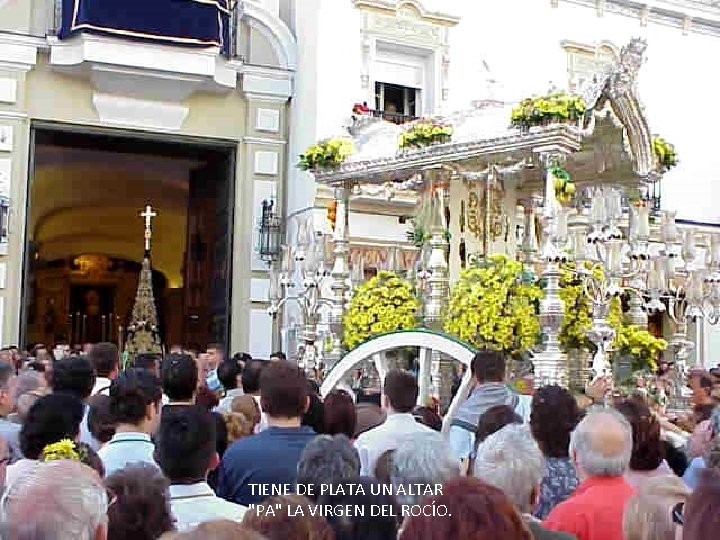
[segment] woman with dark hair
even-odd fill
[[[416,421],[438,432],[442,431],[442,418],[431,407],[423,406],[417,406],[412,413]]]
[[[472,477],[457,477],[445,483],[442,488],[442,493],[425,499],[422,504],[429,505],[437,511],[448,512],[444,515],[432,516],[430,512],[419,516],[406,518],[398,540],[532,540],[533,536],[526,527],[519,513],[501,490]]]
[[[324,399],[324,433],[330,435],[342,434],[353,440],[357,421],[355,404],[350,394],[346,390],[337,389],[330,392]]]
[[[108,510],[108,540],[155,540],[165,533],[174,530],[168,495],[168,482],[156,467],[143,463],[129,466],[117,471],[105,479],[105,484],[111,498]]]
[[[474,447],[468,458],[465,469],[465,473],[472,477],[472,473],[474,466],[475,458],[478,448],[483,441],[507,425],[512,424],[522,424],[524,420],[507,405],[496,405],[486,410],[479,418],[475,433],[475,440]]]
[[[84,416],[84,403],[78,398],[69,394],[51,394],[40,398],[31,407],[19,434],[20,449],[24,458],[7,467],[6,485],[10,485],[13,481],[35,466],[36,462],[41,458],[44,448],[48,445],[67,439],[74,441],[79,437],[80,424]]]
[[[634,487],[638,489],[644,480],[651,477],[674,474],[665,460],[665,453],[664,446],[661,440],[661,431],[660,424],[646,405],[634,400],[625,400],[615,407],[630,423],[632,430],[633,445],[629,468],[625,475],[626,480]]]
[[[574,467],[569,456],[570,435],[579,421],[581,415],[576,400],[568,390],[558,386],[545,386],[537,390],[533,397],[530,424],[531,431],[545,458],[544,472],[541,484],[538,505],[534,515],[540,519],[545,519],[552,509],[571,495],[579,483]]]
[[[140,462],[155,465],[154,456],[154,445],[150,437],[155,431],[159,420],[162,395],[161,381],[149,370],[139,369],[129,369],[120,373],[110,386],[110,412],[116,423],[116,430],[111,440],[98,452],[109,475],[129,464]]]
[[[110,397],[103,394],[96,394],[88,399],[89,410],[88,417],[88,427],[91,434],[102,446],[109,442],[115,433],[115,421],[110,411]]]

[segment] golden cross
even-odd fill
[[[154,210],[151,205],[147,204],[145,208],[144,212],[140,213],[140,217],[143,217],[145,220],[145,250],[149,252],[151,243],[152,233],[152,219],[158,215]]]

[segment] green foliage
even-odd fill
[[[399,277],[394,273],[382,271],[376,276],[362,283],[355,289],[347,311],[343,317],[344,343],[347,349],[351,350],[373,336],[393,331],[414,329],[417,325],[416,313],[420,306],[419,302],[414,294],[412,285],[406,280]]]
[[[529,349],[536,344],[540,335],[540,327],[537,315],[537,304],[543,293],[536,283],[525,282],[522,265],[504,255],[493,255],[477,265],[463,271],[458,282],[453,288],[445,317],[444,331],[476,347],[486,347],[503,351],[508,354],[520,353]]]
[[[511,125],[524,128],[551,123],[577,122],[585,114],[586,104],[580,96],[563,92],[554,92],[546,96],[530,98],[526,98],[516,107],[511,111]]]
[[[674,146],[661,137],[654,137],[652,143],[653,151],[657,159],[661,172],[667,172],[678,164],[678,158]]]
[[[422,248],[431,238],[431,233],[415,220],[412,220],[410,229],[406,233],[406,239],[418,248]],[[450,231],[446,229],[445,232],[445,240],[449,242],[451,239],[451,235]]]
[[[400,149],[409,148],[420,148],[431,145],[450,142],[454,129],[450,126],[434,120],[421,120],[414,123],[403,133],[400,136],[398,144]]]
[[[332,169],[337,167],[344,162],[347,157],[351,155],[354,151],[352,140],[345,138],[331,138],[319,142],[307,148],[305,152],[300,155],[300,160],[297,167],[302,170],[313,170]]]

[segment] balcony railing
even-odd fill
[[[397,112],[392,112],[380,110],[372,110],[368,113],[375,118],[381,118],[386,121],[399,125],[414,121],[418,119],[418,117],[396,113]]]

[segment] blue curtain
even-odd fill
[[[106,35],[118,38],[194,47],[220,46],[226,54],[229,49],[229,31],[231,7],[235,0],[63,0],[62,21],[60,39],[65,39],[82,32]]]

